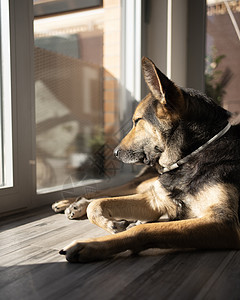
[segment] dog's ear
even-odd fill
[[[166,105],[179,111],[179,108],[182,107],[183,103],[183,99],[181,91],[172,81],[159,70],[151,60],[145,57],[143,57],[142,62],[142,66],[144,78],[149,88],[149,89],[154,97],[159,100],[162,105]]]

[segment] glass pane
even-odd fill
[[[101,9],[90,10],[50,17],[35,19],[34,24],[35,48],[35,86],[36,120],[37,178],[37,189],[39,193],[64,188],[73,187],[78,184],[85,184],[98,182],[105,178],[110,178],[116,174],[116,170],[121,169],[120,164],[113,159],[112,151],[118,143],[120,128],[120,109],[118,103],[118,84],[120,76],[120,1],[113,1],[107,0]],[[121,132],[125,130],[121,127]]]
[[[240,4],[238,0],[231,1],[207,0],[207,27],[206,40],[207,44],[206,51],[206,93],[220,104],[233,113],[240,119],[240,95],[239,91],[240,73],[240,33],[239,29],[240,23]]]
[[[0,74],[0,136],[0,187],[11,187],[13,184],[13,174],[12,151],[12,121],[11,90],[11,76],[10,53],[10,39],[9,16],[9,5],[8,1],[1,0],[0,3],[0,57],[1,61]]]

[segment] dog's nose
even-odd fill
[[[119,146],[118,148],[117,146],[114,150],[114,152],[113,152],[115,157],[118,157],[120,152]]]

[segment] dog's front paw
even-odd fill
[[[107,248],[102,246],[104,245],[103,244],[96,241],[88,241],[84,242],[78,241],[74,241],[69,245],[64,248],[60,251],[59,250],[59,254],[64,255],[65,255],[68,262],[74,263],[79,262],[83,263],[102,260],[108,258],[108,255]]]
[[[52,207],[53,211],[57,213],[64,212],[67,207],[69,207],[69,205],[75,200],[71,199],[67,199],[65,200],[61,200],[56,202],[52,204]]]
[[[86,215],[87,208],[90,202],[91,201],[84,198],[82,198],[79,200],[74,202],[66,208],[65,213],[66,217],[70,219],[77,219],[82,217]]]

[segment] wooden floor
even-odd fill
[[[71,264],[66,262],[64,256],[60,256],[58,252],[62,247],[77,237],[82,239],[106,234],[104,231],[91,224],[88,220],[78,221],[67,220],[63,214],[55,215],[49,207],[37,211],[6,218],[0,221],[0,299],[16,299],[21,300],[34,299],[102,299],[185,299],[240,299],[240,251],[211,251],[198,252],[192,251],[188,252],[166,251],[148,251],[138,256],[131,256],[127,253],[108,261],[86,264]]]

